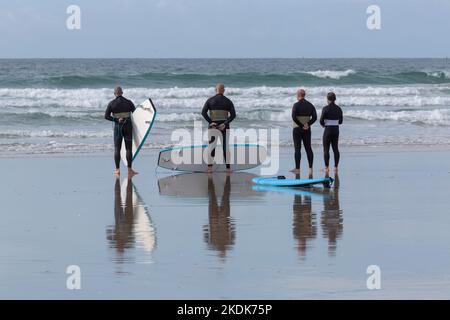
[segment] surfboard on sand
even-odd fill
[[[208,168],[208,144],[203,145],[183,146],[170,148],[160,151],[158,162],[158,166],[166,169],[178,171],[191,172],[206,172]],[[257,167],[263,163],[267,156],[267,151],[265,147],[257,144],[233,144],[229,146],[230,160],[229,158],[230,166],[232,171],[248,170]],[[217,145],[214,157],[212,163],[212,172],[226,172],[226,167],[223,156],[222,145]]]
[[[295,187],[310,186],[316,184],[324,183],[329,184],[333,182],[333,179],[329,177],[328,178],[310,179],[290,179],[274,177],[258,177],[251,180],[257,185],[271,186],[280,187]]]
[[[132,157],[133,161],[135,160],[145,142],[149,135],[152,127],[155,120],[156,114],[156,109],[151,99],[148,99],[141,104],[136,106],[136,110],[132,113],[131,118],[133,130],[132,137]],[[123,140],[121,151],[121,158],[124,164],[127,165],[126,154],[125,142]]]

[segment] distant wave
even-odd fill
[[[280,86],[287,87],[300,85],[307,86],[345,85],[380,85],[403,84],[427,84],[450,83],[449,71],[445,70],[427,71],[417,71],[382,73],[375,71],[366,71],[350,69],[342,70],[335,70],[319,69],[317,70],[288,72],[282,73],[258,72],[224,73],[220,74],[202,73],[145,72],[133,74],[121,74],[81,75],[43,76],[36,78],[17,79],[4,76],[0,82],[0,86],[10,88],[56,88],[65,89],[98,88],[113,87],[119,83],[126,87],[147,87],[168,88],[176,86],[181,87],[202,87],[211,86],[218,82],[223,82],[234,87]]]
[[[320,78],[326,78],[339,80],[343,77],[346,77],[352,74],[356,73],[357,72],[351,69],[347,69],[349,70],[342,71],[322,70],[313,71],[307,72],[306,73],[314,76]]]
[[[427,72],[428,77],[429,76],[438,78],[443,79],[450,79],[450,71],[446,70],[444,71],[439,71]]]

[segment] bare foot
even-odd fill
[[[115,169],[117,170],[113,170],[115,171],[113,173],[115,177],[120,177],[120,169]]]
[[[322,169],[322,171],[328,174],[329,172],[329,167],[324,167],[326,168]]]
[[[293,169],[289,171],[293,173],[296,174],[300,174],[300,169]]]
[[[308,173],[309,177],[312,177],[313,175],[313,169],[311,168],[310,167]]]
[[[334,167],[334,171],[333,169],[334,173],[338,173],[338,167]]]
[[[139,174],[130,168],[128,170],[128,177],[130,178],[137,174]]]
[[[229,168],[227,168],[226,172],[227,176],[231,176],[232,174],[232,170]]]
[[[207,171],[208,174],[211,174],[213,172],[212,167],[213,166],[208,166]]]

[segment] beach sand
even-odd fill
[[[123,299],[246,299],[250,298],[273,299],[319,299],[450,298],[450,235],[449,150],[398,150],[378,148],[348,148],[343,150],[339,178],[334,187],[294,192],[253,191],[250,180],[259,170],[232,175],[228,180],[224,174],[215,174],[210,180],[205,174],[174,176],[175,172],[156,170],[157,152],[145,151],[134,165],[139,173],[128,186],[126,178],[117,183],[112,175],[113,163],[111,154],[0,158],[2,208],[0,212],[0,299],[50,299],[104,298]],[[66,268],[74,264],[81,268],[81,290],[68,290]],[[381,268],[381,290],[368,290],[366,270],[372,264]],[[280,174],[287,175],[294,162],[289,150],[282,150]],[[315,177],[321,177],[322,152],[315,149]],[[306,178],[305,158],[303,154],[302,165],[302,178]]]

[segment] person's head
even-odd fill
[[[299,90],[298,88],[296,95],[297,95],[297,99],[300,100],[305,98],[306,94],[305,90],[300,88]]]
[[[220,83],[218,83],[215,88],[216,95],[217,94],[224,94],[225,90],[225,88],[224,84]]]
[[[330,92],[327,94],[327,98],[328,104],[333,103],[336,101],[336,96],[334,92]]]
[[[118,87],[115,87],[114,91],[114,95],[117,97],[121,96],[123,95],[123,91],[121,87],[120,86],[116,86]]]

